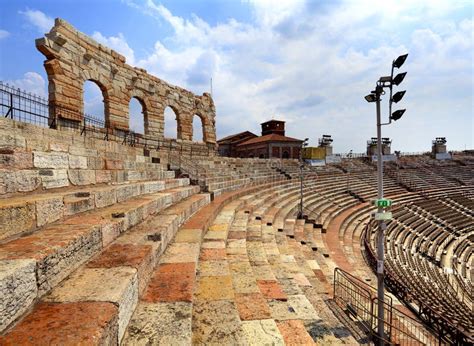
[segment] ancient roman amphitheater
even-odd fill
[[[376,197],[376,166],[366,158],[343,159],[340,163],[303,168],[304,219],[297,219],[300,197],[299,163],[295,160],[235,159],[216,156],[215,108],[210,94],[199,96],[165,82],[125,63],[124,57],[91,40],[60,19],[49,33],[35,44],[44,57],[49,81],[49,98],[46,102],[1,84],[2,117],[0,123],[0,345],[153,344],[175,345],[206,344],[353,344],[374,342],[377,320],[376,278],[372,270],[375,262],[375,231],[372,200]],[[452,160],[440,161],[425,155],[401,155],[397,161],[384,164],[384,193],[393,200],[393,217],[385,233],[385,344],[472,344],[472,272],[474,225],[474,155],[467,151],[454,154]],[[101,87],[105,101],[105,124],[83,115],[82,84],[91,79]],[[128,103],[133,96],[139,99],[144,109],[145,136],[128,131]],[[178,114],[178,140],[164,139],[163,112],[168,105]],[[203,122],[204,142],[192,143],[192,117],[197,114]]]

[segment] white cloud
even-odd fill
[[[20,14],[26,17],[27,20],[39,30],[42,34],[50,31],[54,24],[54,19],[48,16],[44,13],[38,10],[34,10],[28,9],[25,11],[19,11]]]
[[[101,43],[123,55],[126,59],[126,62],[131,65],[135,65],[135,55],[133,49],[131,49],[122,33],[117,33],[119,35],[115,36],[106,37],[99,32],[95,31],[92,35],[92,38]]]
[[[213,77],[213,94],[217,109],[218,137],[248,129],[259,133],[259,122],[275,117],[286,120],[288,135],[301,138],[310,137],[313,145],[322,133],[333,134],[336,151],[364,151],[365,141],[375,135],[374,108],[362,99],[373,87],[378,77],[390,73],[390,62],[401,53],[409,52],[409,57],[403,69],[409,71],[403,86],[408,92],[398,107],[408,108],[405,117],[393,125],[384,129],[384,133],[393,137],[394,149],[408,151],[429,149],[431,139],[439,135],[448,136],[448,145],[459,148],[464,146],[463,142],[472,147],[472,79],[465,76],[472,76],[473,46],[472,35],[473,23],[469,16],[464,19],[449,14],[470,5],[466,2],[429,1],[389,0],[374,5],[373,1],[357,0],[337,2],[272,1],[260,0],[248,1],[254,12],[254,22],[242,23],[233,19],[211,25],[195,15],[185,18],[176,15],[162,5],[158,5],[152,0],[147,0],[141,10],[173,28],[173,35],[156,42],[153,53],[137,60],[137,65],[174,84],[182,85],[198,93],[210,90],[206,81]],[[457,116],[455,122],[447,123],[446,119]]]
[[[14,87],[41,97],[47,97],[46,82],[44,78],[39,74],[35,72],[28,72],[24,74],[23,78],[18,79],[14,80],[7,80],[4,82]]]
[[[5,38],[9,36],[10,36],[10,32],[6,31],[7,30],[0,29],[0,40]]]

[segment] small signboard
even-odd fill
[[[378,199],[376,200],[375,201],[375,205],[376,207],[387,208],[391,206],[392,205],[392,201],[388,199]]]
[[[392,213],[390,212],[383,212],[381,213],[375,213],[375,220],[379,221],[386,220],[391,220],[392,218]]]

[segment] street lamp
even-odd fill
[[[303,209],[303,165],[304,167],[303,160],[303,151],[308,145],[308,138],[305,138],[301,145],[300,154],[300,198],[299,211],[297,217],[297,219],[303,219],[304,214]]]
[[[377,202],[378,210],[375,216],[378,221],[377,244],[377,283],[378,309],[377,313],[378,319],[377,328],[377,332],[379,339],[379,345],[383,345],[385,336],[384,329],[384,232],[386,228],[386,220],[390,220],[391,214],[384,212],[384,206],[389,206],[392,202],[383,200],[383,166],[382,147],[381,126],[391,124],[392,120],[397,121],[404,115],[405,109],[398,110],[392,113],[392,103],[398,103],[403,97],[406,91],[399,91],[392,96],[393,86],[397,86],[405,79],[406,72],[400,73],[393,77],[394,69],[402,67],[408,55],[408,53],[400,56],[392,62],[391,75],[380,77],[376,84],[375,90],[365,97],[366,101],[370,103],[376,102],[377,140],[377,182],[378,187]],[[381,95],[385,94],[384,88],[390,89],[389,108],[389,119],[388,123],[381,123],[381,109],[380,111]]]

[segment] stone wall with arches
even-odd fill
[[[124,56],[98,43],[72,26],[62,19],[56,19],[54,27],[42,38],[36,40],[36,48],[47,57],[44,65],[48,76],[49,86],[49,101],[53,109],[64,108],[69,110],[62,117],[74,121],[80,121],[83,113],[83,86],[86,81],[94,81],[102,91],[104,102],[105,122],[107,127],[129,131],[129,103],[132,97],[139,100],[143,108],[145,135],[164,139],[164,109],[170,106],[177,115],[177,140],[193,141],[193,116],[199,116],[203,125],[203,142],[214,147],[216,143],[215,118],[215,107],[209,92],[199,96],[183,88],[172,85],[154,76],[148,74],[146,70],[128,65]]]

